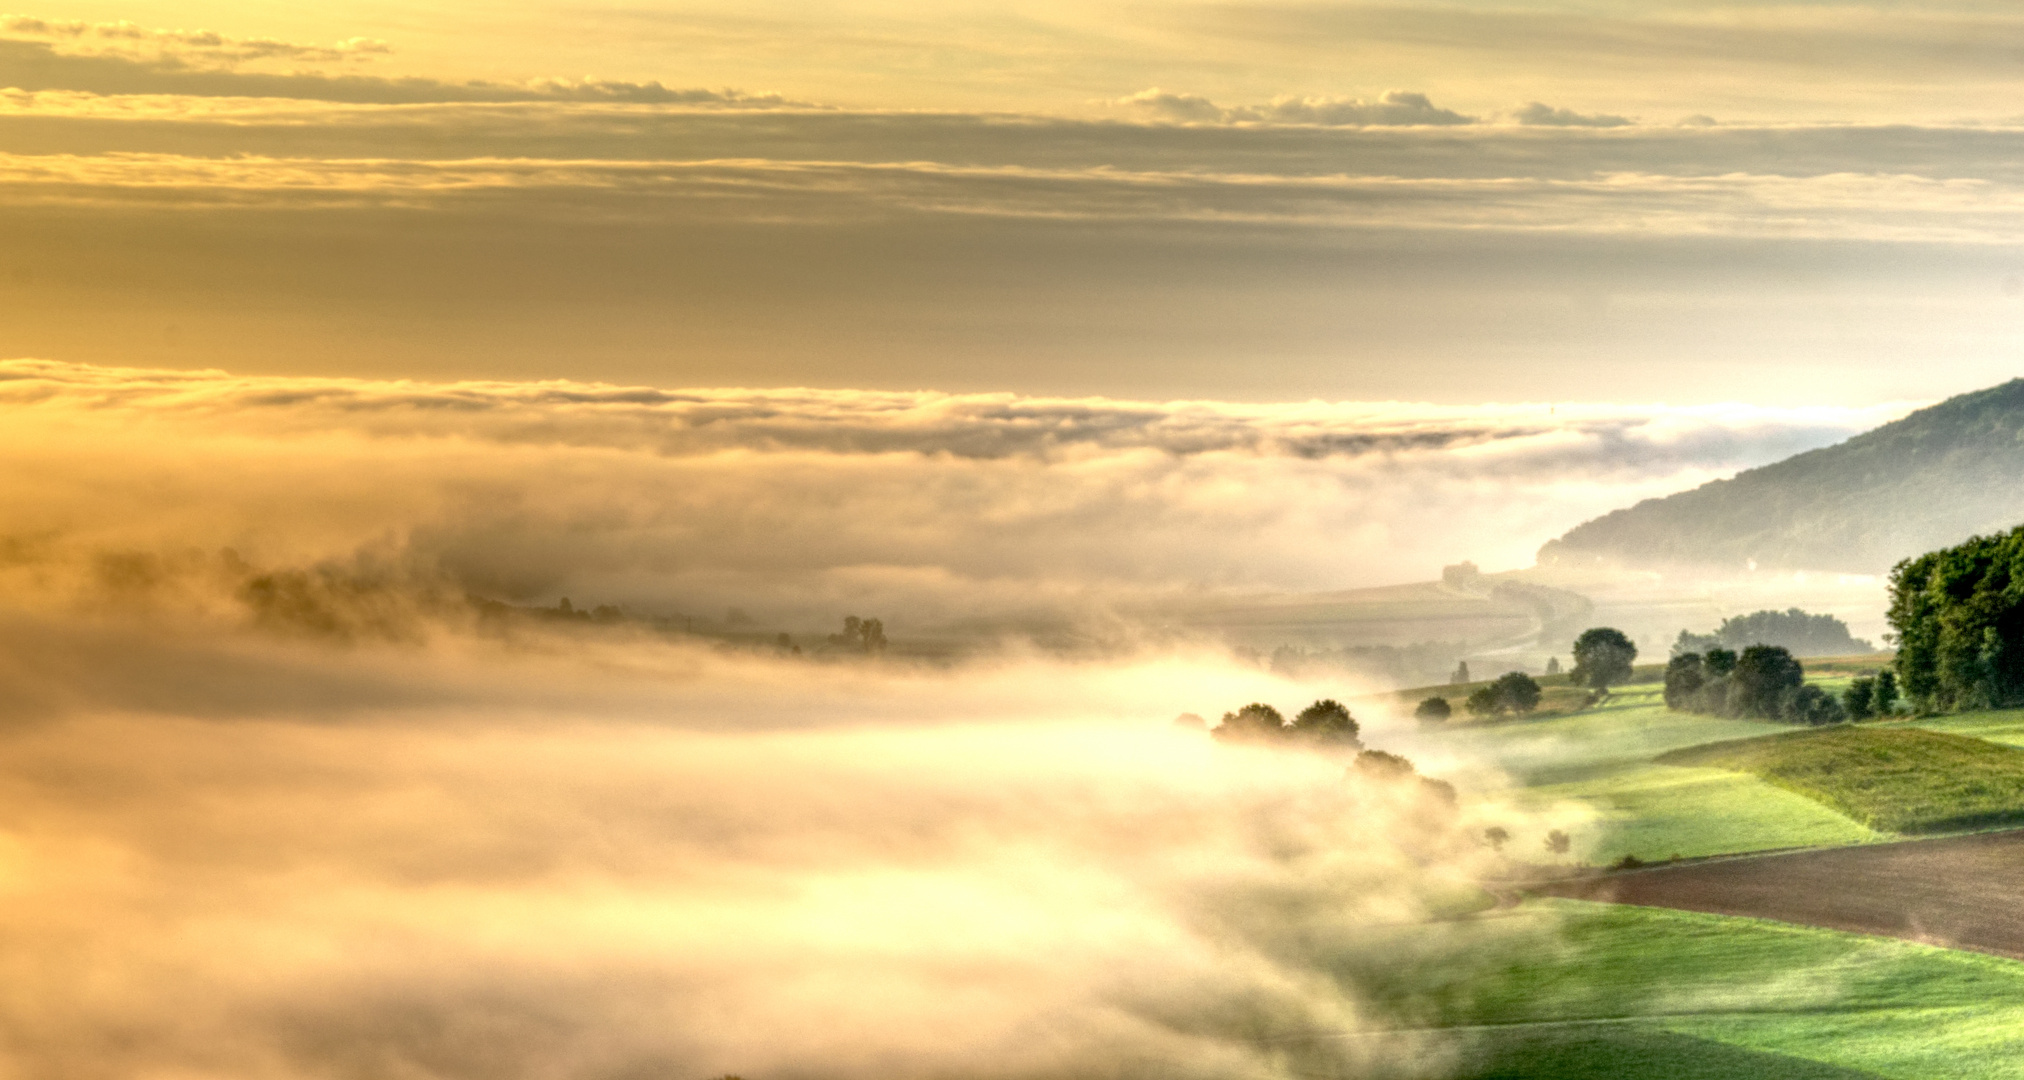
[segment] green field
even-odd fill
[[[1647,908],[1554,901],[1529,903],[1501,918],[1482,918],[1447,943],[1473,972],[1466,993],[1449,992],[1432,1026],[1441,1028],[1460,1063],[1447,1072],[1453,1078],[1698,1077],[1708,1080],[1878,1076],[1910,1078],[2024,1077],[2024,963],[1916,944],[1761,921]],[[1538,947],[1542,925],[1557,926],[1553,948]]]
[[[1468,1080],[1595,1080],[1654,1077],[1706,1080],[1853,1080],[2024,1076],[2024,963],[1894,940],[1756,920],[1651,908],[1538,899],[1425,927],[1395,929],[1365,959],[1344,958],[1338,972],[1400,1029],[1364,1039],[1410,1038],[1416,1066],[1393,1072],[1345,1065],[1319,1048],[1287,1050],[1287,1072],[1318,1076],[1389,1075]],[[1874,843],[1897,831],[1965,827],[2024,810],[2024,712],[2023,709],[1812,730],[1669,711],[1655,685],[1632,685],[1597,707],[1555,715],[1399,731],[1407,753],[1498,763],[1499,769],[1467,785],[1562,821],[1578,816],[1573,860],[1603,865],[1630,853],[1646,861],[1778,848]],[[1815,673],[1810,680],[1834,690],[1869,664],[1857,661]],[[1508,850],[1521,860],[1546,862],[1537,837],[1516,836]]]
[[[1888,726],[1902,726],[1972,737],[2006,745],[2024,747],[2024,709],[1988,710],[1891,722]]]
[[[2024,751],[1969,736],[1906,726],[1865,725],[1793,732],[1672,751],[1657,759],[1663,764],[1723,768],[1757,775],[1773,785],[1807,796],[1872,829],[1902,833],[1931,832],[1993,824],[2024,818]]]
[[[1335,977],[1371,1011],[1372,1028],[1355,1035],[1269,1037],[1288,1075],[1438,1077],[1444,1080],[1672,1080],[1824,1080],[2024,1077],[2024,963],[1894,940],[1768,922],[1661,909],[1545,899],[1458,922],[1391,929],[1332,959]],[[1413,1063],[1386,1069],[1370,1062],[1402,1055]]]
[[[1579,782],[1528,787],[1520,793],[1521,804],[1540,808],[1564,800],[1582,803],[1595,813],[1592,834],[1585,836],[1575,854],[1589,864],[1609,864],[1630,855],[1648,861],[1790,847],[1863,843],[1880,839],[1879,834],[1804,796],[1781,789],[1749,775],[1715,769],[1646,765]]]
[[[1500,793],[1523,807],[1542,811],[1572,805],[1588,816],[1587,823],[1571,828],[1577,860],[1602,865],[1632,854],[1646,861],[1778,848],[1868,842],[1879,835],[1824,806],[1747,774],[1714,769],[1655,765],[1652,760],[1666,751],[1790,730],[1787,726],[1677,712],[1664,708],[1658,686],[1620,688],[1605,704],[1571,714],[1419,730],[1397,741],[1409,755],[1450,753],[1499,763],[1500,772],[1477,786],[1505,785]],[[1539,837],[1521,836],[1512,850],[1529,859],[1541,850]]]

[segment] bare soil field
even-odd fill
[[[1549,895],[1758,918],[1882,935],[2024,959],[2024,907],[2016,901],[2024,892],[2024,829],[1947,838],[1697,862],[1545,884],[1532,890]]]

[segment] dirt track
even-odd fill
[[[1546,885],[1533,890],[1543,894],[1761,918],[1898,937],[2024,959],[2024,829],[1969,836],[1722,860],[1658,868]]]

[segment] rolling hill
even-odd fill
[[[1989,389],[1957,396],[1851,439],[1664,498],[1648,500],[1582,524],[1539,550],[1542,567],[1606,563],[1637,567],[1676,565],[1881,573],[1901,559],[2024,521],[2024,378]]]

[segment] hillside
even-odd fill
[[[1900,559],[2024,522],[2024,417],[2024,378],[1989,389],[1955,397],[1854,438],[1665,498],[1648,500],[1583,524],[1541,547],[1539,562],[1544,566],[1605,562],[1634,566],[1687,565],[1881,573]]]

